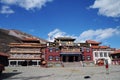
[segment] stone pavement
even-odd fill
[[[104,66],[98,67],[62,67],[64,68],[60,67],[50,68],[32,67],[33,66],[29,67],[31,66],[27,67],[6,67],[6,69],[3,73],[0,80],[120,80],[120,66],[110,66],[109,70],[109,74],[106,74],[106,70]]]

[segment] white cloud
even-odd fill
[[[75,38],[75,36],[71,36],[64,32],[58,29],[56,29],[48,33],[48,40],[52,42],[54,41],[54,38],[61,37],[71,37]]]
[[[119,9],[120,5],[120,0],[95,0],[94,4],[91,6],[89,7],[94,9],[98,8],[96,9],[100,9],[98,11],[98,14],[103,15],[109,17],[120,17],[120,7]]]
[[[7,5],[11,6],[12,5],[18,6],[23,8],[27,10],[40,9],[44,6],[46,6],[44,5],[48,2],[52,2],[52,0],[1,0],[1,3]]]
[[[17,0],[1,0],[1,3],[8,4],[16,4]]]
[[[13,14],[15,12],[8,6],[2,6],[0,13],[3,14]]]
[[[58,29],[56,29],[48,33],[49,38],[47,39],[50,41],[54,41],[54,38],[61,37],[71,37],[76,38],[76,42],[85,42],[87,40],[91,40],[102,41],[112,37],[116,35],[120,35],[120,27],[116,27],[118,28],[109,28],[103,29],[91,30],[87,30],[81,33],[80,36],[75,36],[69,35],[66,33]]]
[[[78,38],[77,37],[77,41],[84,41],[89,39],[93,40],[100,41],[107,39],[115,35],[116,35],[120,34],[120,29],[118,28],[109,28],[105,29],[101,29],[93,30],[89,30],[82,32]]]

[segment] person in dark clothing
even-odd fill
[[[105,62],[106,74],[109,74],[109,67],[108,60],[105,60]]]

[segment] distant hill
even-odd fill
[[[8,44],[11,43],[15,43],[13,42],[17,43],[21,43],[22,41],[20,40],[27,38],[34,38],[32,37],[36,38],[38,38],[31,35],[21,31],[17,30],[12,30],[4,29],[0,29],[0,52],[5,52],[6,54],[9,50]],[[46,43],[47,41],[43,39],[39,38],[37,39],[39,39],[41,43]]]

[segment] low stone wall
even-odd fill
[[[83,67],[87,66],[85,67],[90,66],[88,67],[92,66],[90,67],[95,66],[94,62],[92,61],[83,61]]]
[[[52,67],[64,67],[64,65],[60,62],[48,62],[46,66],[47,68]]]

